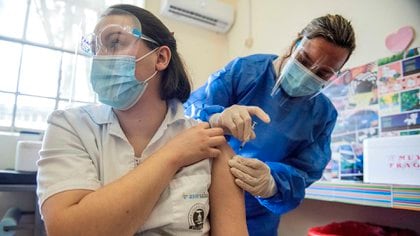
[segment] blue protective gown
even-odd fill
[[[243,149],[239,150],[240,141],[233,137],[228,138],[228,142],[237,154],[246,157],[258,158],[269,166],[277,186],[278,192],[270,198],[257,198],[245,192],[247,221],[249,233],[256,236],[277,235],[277,230],[281,214],[285,213],[297,207],[304,197],[305,193],[305,188],[321,177],[323,170],[331,157],[330,142],[330,136],[336,121],[337,113],[329,99],[322,93],[309,100],[310,96],[304,97],[289,97],[281,88],[276,95],[270,95],[276,79],[273,62],[278,56],[257,54],[233,60],[226,67],[211,75],[207,83],[192,93],[189,99],[184,105],[187,115],[202,120],[207,121],[212,114],[223,111],[224,108],[235,104],[257,106],[263,109],[271,117],[271,122],[267,125],[257,118],[253,117],[256,122],[255,131],[257,138],[246,143]]]

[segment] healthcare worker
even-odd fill
[[[209,235],[247,235],[243,190],[235,185],[234,178],[229,171],[228,161],[234,154],[225,139],[221,128],[210,128],[209,123],[200,123],[185,116],[182,104],[190,95],[190,83],[176,48],[176,42],[172,34],[154,15],[143,9],[130,5],[115,5],[107,10],[96,25],[93,36],[84,38],[82,43],[85,51],[92,54],[91,84],[103,104],[86,106],[55,111],[50,115],[38,166],[38,187],[37,192],[42,215],[49,235]]]
[[[336,122],[337,112],[327,97],[320,92],[331,82],[331,78],[339,76],[340,70],[351,55],[355,47],[355,35],[350,22],[341,16],[329,14],[312,20],[297,36],[286,55],[282,56],[258,54],[235,59],[222,69],[211,75],[207,83],[195,91],[184,105],[187,114],[201,120],[210,121],[211,127],[221,127],[232,136],[228,142],[237,154],[229,163],[237,185],[246,191],[247,224],[250,235],[260,236],[265,235],[277,235],[279,220],[281,215],[297,207],[304,197],[306,188],[321,177],[324,168],[330,159],[330,136]]]

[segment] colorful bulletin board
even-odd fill
[[[328,96],[338,111],[338,116],[336,125],[332,135],[331,147],[332,151],[332,157],[324,172],[323,180],[342,180],[363,181],[363,140],[369,138],[376,137],[420,134],[420,48],[414,48],[402,53],[398,54],[356,67],[351,69],[325,89],[324,94]]]

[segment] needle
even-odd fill
[[[242,150],[245,145],[249,140],[250,136],[249,138],[250,135],[248,135],[247,139],[244,140],[241,144],[239,148],[239,150]],[[251,126],[251,129],[254,130],[256,124],[257,124],[254,120]]]

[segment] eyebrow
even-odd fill
[[[309,54],[304,51],[305,50],[302,50],[304,58],[309,61],[309,62],[313,64],[313,60],[312,59],[309,55]]]
[[[336,69],[329,66],[323,65],[322,64],[317,67],[322,70],[327,70],[331,69],[335,72],[339,71],[341,69],[336,70]],[[303,51],[303,55],[307,61],[308,60],[311,64],[314,64],[314,62],[312,58],[310,57],[308,53],[307,54],[303,48],[302,53]]]

